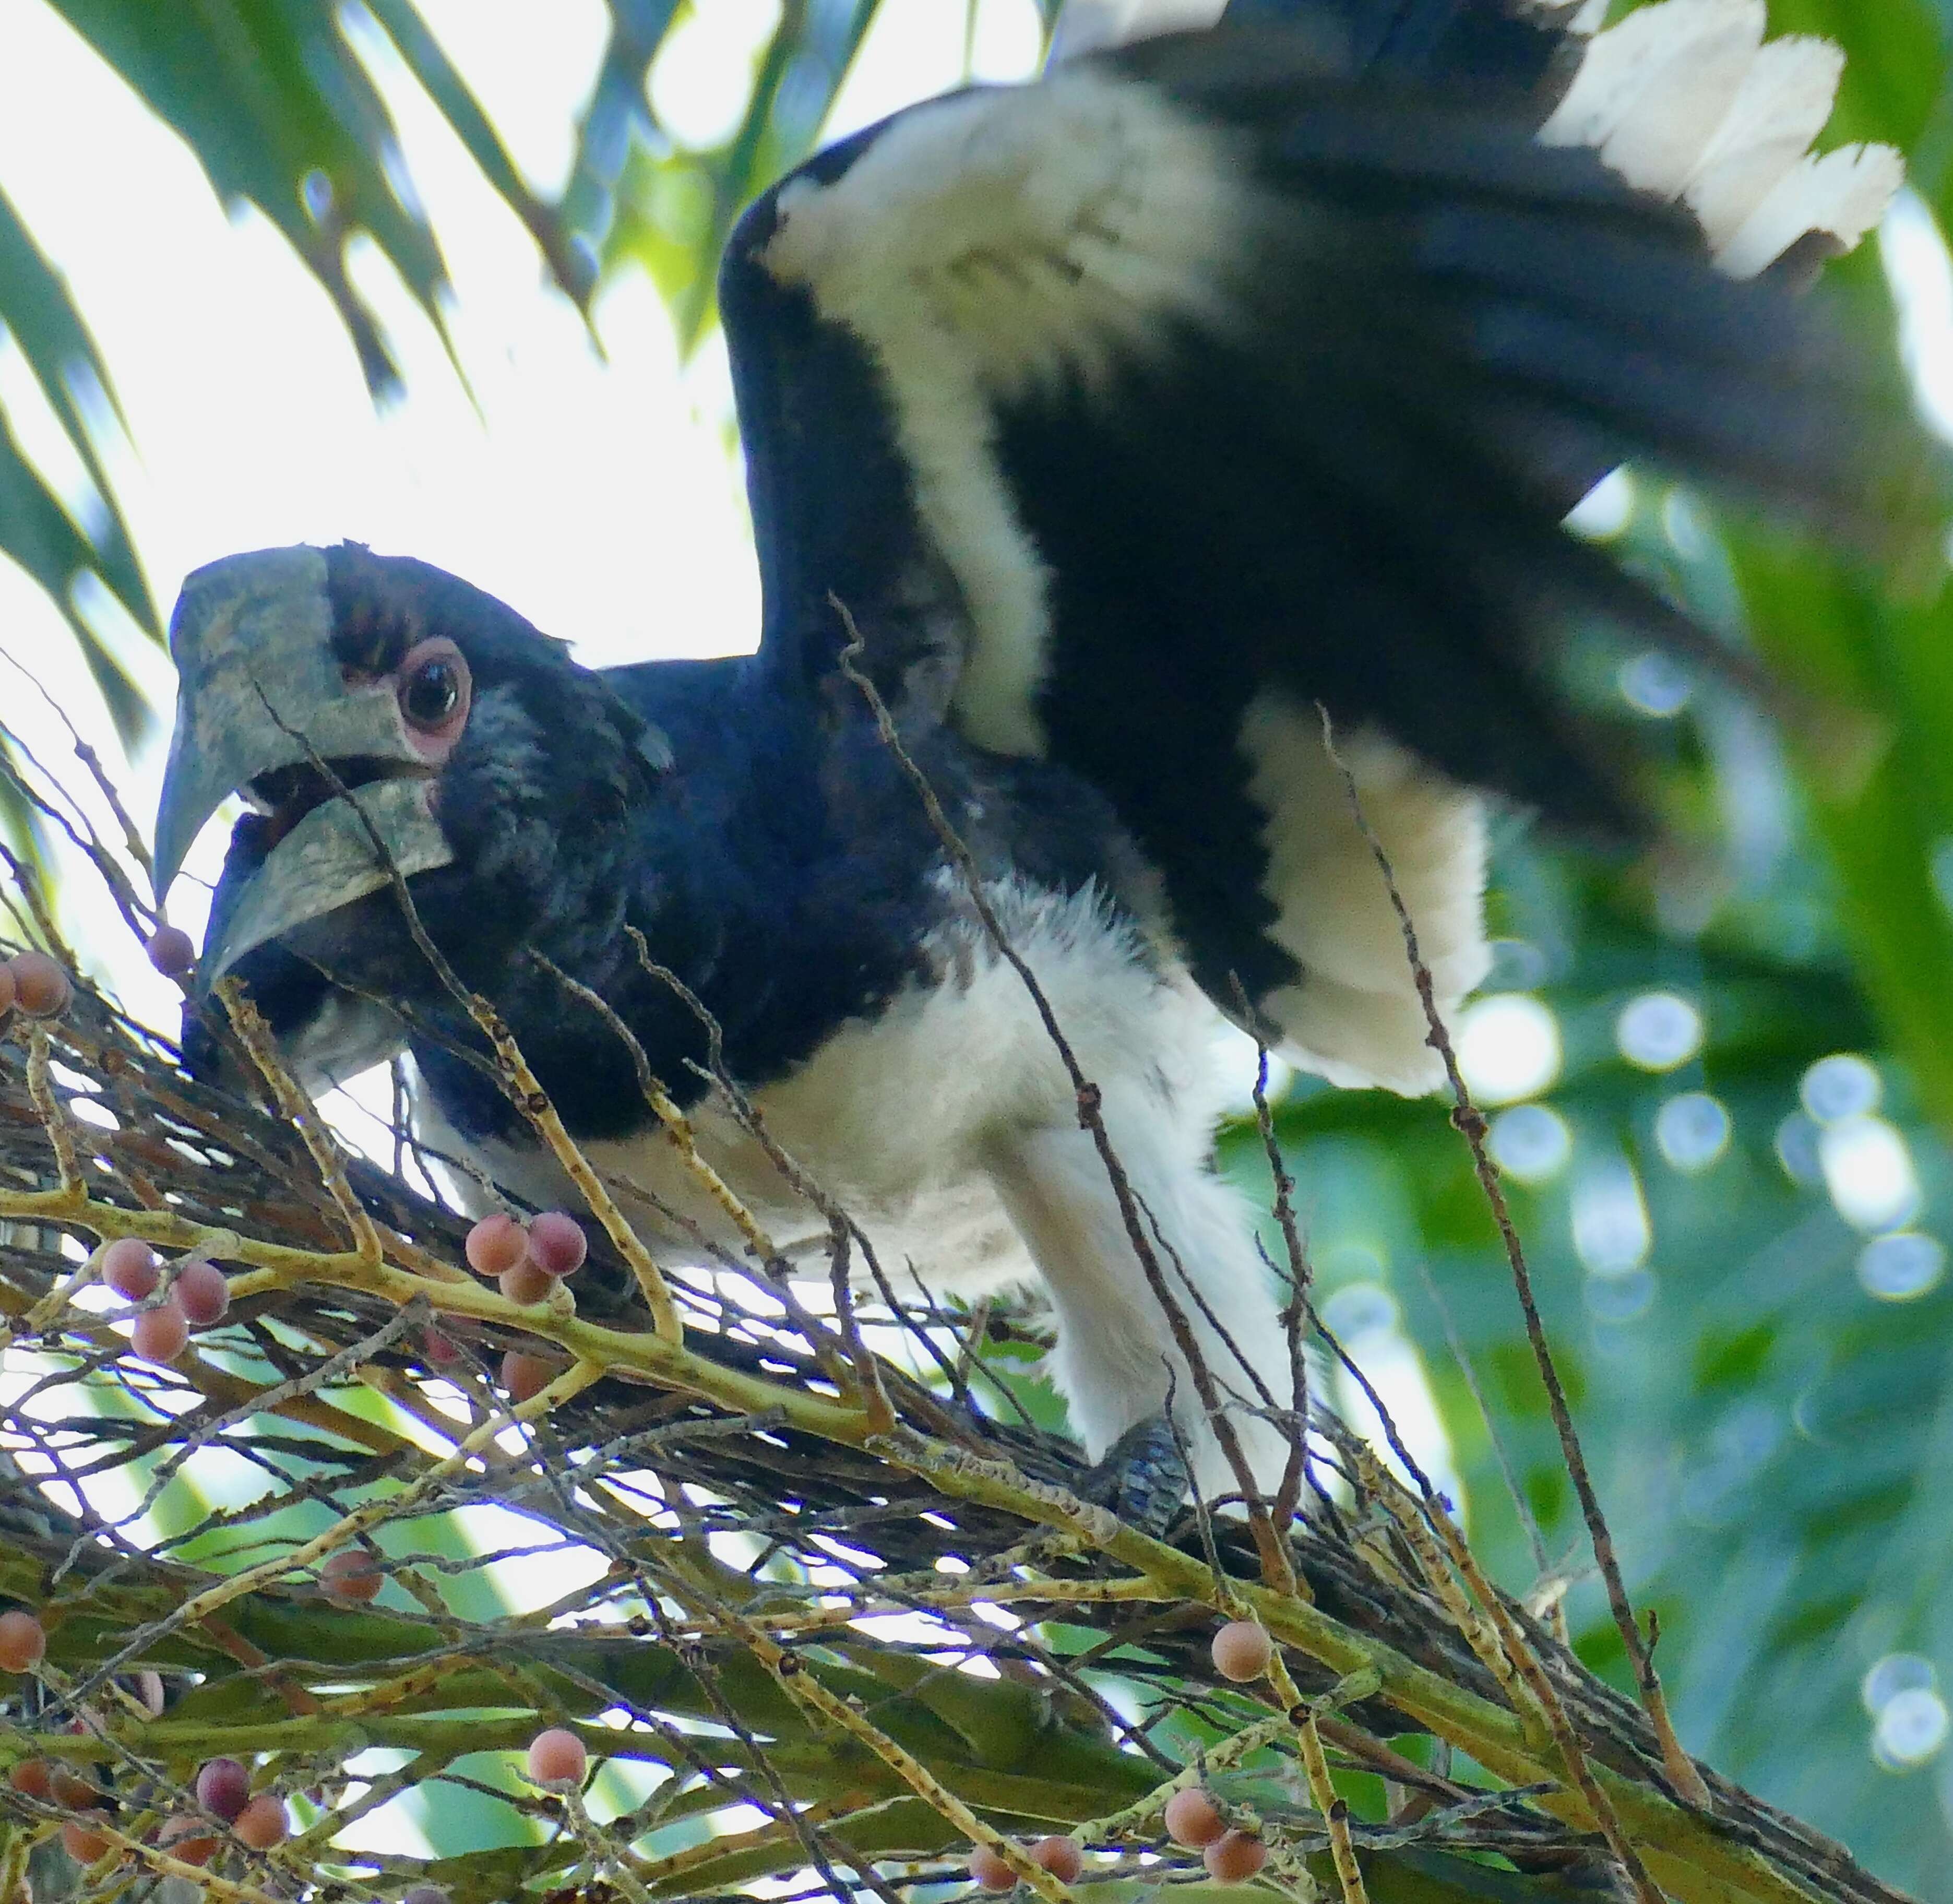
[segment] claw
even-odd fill
[[[1178,1518],[1191,1488],[1192,1473],[1169,1415],[1162,1410],[1143,1418],[1124,1431],[1089,1473],[1080,1492],[1085,1498],[1111,1510],[1121,1521],[1154,1539],[1163,1539]]]

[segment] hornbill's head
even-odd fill
[[[166,892],[199,831],[227,795],[241,793],[252,809],[238,822],[214,902],[199,978],[203,988],[234,970],[245,979],[302,1070],[307,1043],[371,1062],[400,1043],[400,1018],[378,1004],[446,1005],[395,889],[395,872],[406,880],[419,923],[471,986],[490,992],[519,946],[532,943],[573,958],[585,934],[614,933],[623,902],[628,829],[663,762],[662,737],[566,650],[494,598],[431,566],[347,544],[253,552],[217,561],[187,579],[171,626],[180,698],[158,827],[157,879]]]

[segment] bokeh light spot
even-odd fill
[[[1675,1168],[1692,1172],[1707,1168],[1721,1157],[1729,1146],[1732,1127],[1729,1113],[1719,1100],[1706,1093],[1688,1092],[1671,1097],[1661,1106],[1655,1119],[1654,1132],[1657,1144],[1665,1161]]]
[[[1894,1697],[1908,1691],[1934,1689],[1938,1676],[1933,1662],[1922,1654],[1900,1651],[1882,1656],[1867,1670],[1861,1683],[1861,1697],[1867,1713],[1876,1719]]]
[[[1898,1692],[1886,1702],[1874,1724],[1872,1753],[1877,1763],[1889,1770],[1907,1770],[1924,1763],[1940,1752],[1953,1725],[1945,1703],[1936,1691],[1920,1687]]]
[[[1459,1066],[1473,1094],[1482,1101],[1496,1105],[1534,1096],[1547,1087],[1559,1075],[1563,1055],[1556,1015],[1538,999],[1520,993],[1484,997],[1467,1009],[1456,1032],[1456,1046]]]
[[[1641,1068],[1658,1071],[1671,1070],[1695,1054],[1702,1043],[1703,1023],[1699,1011],[1690,1002],[1670,992],[1650,992],[1633,999],[1619,1012],[1616,1027],[1616,1043],[1623,1056]]]
[[[1572,1134],[1565,1121],[1554,1111],[1540,1105],[1524,1103],[1501,1112],[1492,1122],[1489,1138],[1490,1151],[1500,1168],[1522,1183],[1532,1184],[1547,1180],[1565,1166],[1572,1151]]]
[[[1638,712],[1654,719],[1670,719],[1686,707],[1694,690],[1688,674],[1672,657],[1657,651],[1648,651],[1632,657],[1622,665],[1617,678],[1622,696]]]
[[[1806,1112],[1820,1125],[1869,1114],[1876,1110],[1882,1098],[1882,1084],[1876,1069],[1862,1057],[1848,1053],[1831,1056],[1815,1063],[1806,1071],[1800,1086],[1800,1098]]]
[[[1945,1272],[1946,1251],[1936,1238],[1917,1231],[1900,1231],[1875,1237],[1862,1249],[1857,1263],[1857,1276],[1862,1287],[1876,1299],[1893,1302],[1910,1300],[1928,1293],[1939,1284]]]
[[[1818,1137],[1818,1154],[1826,1187],[1840,1215],[1854,1227],[1870,1232],[1891,1228],[1907,1222],[1919,1209],[1921,1192],[1907,1140],[1895,1128],[1882,1118],[1862,1114],[1827,1125]]]

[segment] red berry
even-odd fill
[[[553,1279],[547,1273],[527,1259],[502,1272],[497,1278],[498,1287],[505,1299],[524,1307],[546,1300],[553,1288]]]
[[[34,950],[17,953],[10,961],[15,1001],[24,1012],[37,1018],[54,1017],[66,1008],[73,989],[67,973],[49,955]]]
[[[561,1212],[547,1211],[538,1214],[530,1223],[527,1248],[528,1259],[548,1275],[560,1278],[574,1273],[585,1260],[588,1245],[584,1231],[574,1219]]]
[[[208,1328],[223,1319],[230,1303],[227,1279],[222,1270],[205,1259],[193,1256],[180,1259],[176,1266],[173,1288],[174,1297],[193,1328]]]
[[[1217,1631],[1212,1644],[1212,1658],[1216,1670],[1229,1680],[1243,1683],[1263,1676],[1272,1657],[1272,1642],[1265,1629],[1256,1621],[1243,1620],[1230,1622]]]
[[[1177,1791],[1165,1804],[1164,1818],[1168,1833],[1176,1843],[1187,1848],[1202,1849],[1217,1841],[1227,1831],[1226,1822],[1210,1795],[1202,1788],[1194,1787]]]
[[[180,928],[166,924],[159,927],[149,941],[147,949],[149,959],[155,971],[166,977],[180,978],[187,974],[196,964],[196,947],[187,933]]]
[[[218,1849],[219,1840],[202,1819],[177,1815],[165,1821],[158,1835],[158,1847],[179,1861],[199,1867],[207,1864]]]
[[[1029,1854],[1033,1862],[1067,1886],[1077,1880],[1083,1871],[1083,1852],[1078,1840],[1068,1835],[1051,1835],[1040,1839],[1030,1846]]]
[[[384,1582],[384,1571],[378,1559],[364,1549],[349,1548],[333,1553],[322,1564],[319,1574],[320,1584],[327,1598],[339,1605],[350,1607],[365,1604],[377,1597]]]
[[[51,1801],[52,1786],[52,1769],[45,1759],[30,1758],[16,1762],[8,1774],[8,1783],[12,1790],[44,1803]]]
[[[468,1263],[477,1273],[485,1277],[497,1277],[522,1261],[527,1250],[527,1235],[522,1226],[506,1214],[497,1212],[475,1223],[467,1234],[463,1248]]]
[[[123,1237],[110,1243],[103,1251],[99,1264],[102,1282],[115,1294],[130,1302],[141,1302],[154,1293],[161,1278],[156,1254],[148,1244],[135,1237]]]
[[[144,1360],[161,1365],[171,1363],[183,1352],[189,1340],[189,1325],[174,1293],[158,1306],[140,1312],[133,1320],[130,1341],[136,1354]]]
[[[1240,1830],[1230,1830],[1204,1849],[1203,1862],[1210,1876],[1221,1884],[1242,1883],[1256,1875],[1267,1862],[1266,1846],[1259,1839]]]
[[[513,1350],[506,1353],[502,1364],[502,1383],[513,1401],[520,1404],[541,1392],[554,1378],[558,1371],[553,1364],[539,1357]]]
[[[588,1754],[583,1742],[575,1733],[563,1728],[550,1728],[538,1734],[531,1742],[527,1754],[527,1773],[532,1783],[545,1785],[567,1781],[582,1781],[588,1768]]]
[[[1018,1880],[1015,1869],[997,1852],[986,1845],[973,1847],[968,1862],[971,1880],[983,1890],[1002,1893],[1013,1888]]]
[[[0,1615],[0,1671],[16,1674],[29,1671],[44,1658],[47,1645],[45,1632],[38,1618],[31,1613],[15,1608]]]
[[[206,1761],[198,1774],[194,1790],[199,1802],[205,1810],[229,1824],[240,1816],[249,1798],[249,1774],[241,1763],[233,1758],[221,1757]]]
[[[106,1814],[98,1808],[81,1813],[64,1824],[60,1833],[62,1844],[70,1857],[80,1865],[91,1865],[105,1855],[110,1848],[108,1840],[91,1826],[99,1827],[107,1824]]]
[[[461,1350],[454,1340],[437,1328],[429,1326],[422,1333],[422,1349],[425,1359],[431,1367],[445,1367],[452,1366],[461,1360]]]
[[[262,1793],[251,1798],[237,1815],[231,1826],[237,1837],[251,1849],[266,1852],[284,1842],[290,1832],[284,1804],[274,1793]]]

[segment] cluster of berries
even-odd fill
[[[155,1828],[152,1843],[179,1862],[202,1868],[221,1849],[225,1832],[251,1850],[268,1852],[285,1842],[290,1832],[284,1804],[272,1791],[252,1792],[249,1770],[236,1758],[218,1756],[203,1763],[193,1782],[197,1811],[167,1817]],[[7,1774],[11,1790],[39,1802],[60,1807],[70,1814],[61,1830],[62,1843],[71,1857],[83,1865],[95,1865],[112,1850],[113,1795],[64,1764],[32,1757],[15,1761]],[[588,1769],[588,1749],[573,1732],[556,1727],[541,1732],[529,1746],[525,1767],[531,1781],[551,1790],[582,1783]],[[47,1634],[39,1618],[23,1609],[0,1613],[0,1671],[16,1674],[33,1671],[46,1656]],[[355,1604],[371,1599],[379,1588],[380,1570],[366,1554],[347,1551],[334,1555],[321,1570],[321,1584],[329,1597]],[[401,1904],[451,1904],[446,1890],[423,1884],[406,1892]]]
[[[525,1307],[548,1300],[558,1281],[575,1273],[586,1259],[588,1241],[576,1220],[562,1212],[546,1210],[524,1225],[500,1212],[476,1222],[464,1241],[467,1263],[478,1275],[495,1279],[503,1297]],[[504,1355],[501,1372],[503,1384],[513,1401],[521,1403],[538,1394],[561,1372],[558,1366],[543,1357],[513,1349]],[[438,1364],[454,1355],[452,1344],[437,1331],[431,1332],[425,1344],[430,1361]]]
[[[155,1827],[152,1840],[158,1849],[182,1862],[202,1867],[217,1853],[225,1826],[237,1840],[254,1851],[271,1850],[289,1837],[289,1826],[283,1802],[272,1792],[252,1793],[247,1769],[235,1759],[221,1758],[207,1761],[198,1772],[193,1790],[202,1815],[180,1814],[165,1818]],[[114,1795],[65,1763],[34,1757],[16,1760],[8,1773],[8,1783],[14,1792],[67,1812],[61,1833],[63,1846],[78,1863],[92,1865],[111,1852]],[[17,1608],[0,1615],[0,1670],[14,1674],[33,1670],[46,1655],[47,1634],[38,1617]],[[161,1682],[156,1682],[155,1705],[161,1705]]]
[[[212,1327],[224,1318],[230,1303],[227,1279],[215,1263],[194,1254],[184,1255],[168,1266],[168,1284],[164,1287],[165,1266],[151,1246],[138,1238],[124,1237],[110,1243],[102,1251],[99,1266],[102,1281],[112,1292],[139,1306],[131,1325],[131,1343],[137,1355],[153,1363],[168,1364],[181,1354],[193,1331]]]
[[[1230,1827],[1220,1805],[1208,1791],[1197,1785],[1175,1792],[1164,1807],[1164,1821],[1168,1836],[1181,1847],[1200,1850],[1208,1877],[1219,1884],[1243,1884],[1260,1873],[1268,1859],[1267,1847],[1253,1833]],[[1211,1646],[1215,1670],[1230,1681],[1243,1683],[1262,1677],[1273,1660],[1272,1640],[1259,1622],[1244,1620],[1230,1622],[1217,1631]],[[1083,1849],[1075,1837],[1051,1835],[1023,1848],[1032,1862],[1067,1885],[1077,1880],[1083,1868]],[[983,1890],[1010,1891],[1017,1882],[1017,1871],[998,1851],[980,1845],[970,1855],[969,1870],[972,1880]]]

